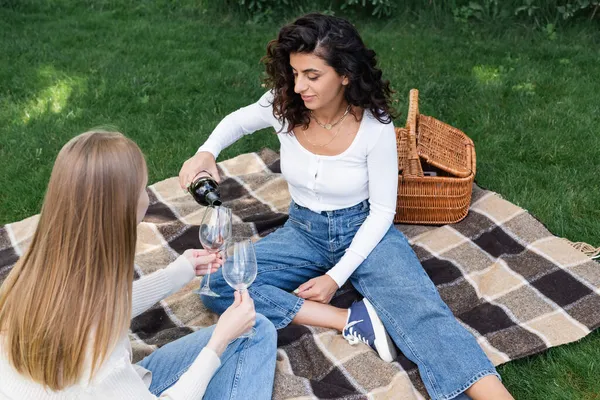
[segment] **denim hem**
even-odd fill
[[[460,389],[454,391],[447,395],[443,395],[437,398],[437,400],[450,400],[456,397],[467,390],[470,387],[479,380],[486,376],[493,375],[497,377],[501,381],[501,377],[495,369],[490,370],[484,370],[479,372],[465,383],[465,384],[460,387]]]
[[[282,329],[283,328],[290,324],[304,303],[304,299],[298,297],[298,302],[297,300],[296,304],[292,310],[287,313],[285,317],[280,323],[275,326],[276,330]]]

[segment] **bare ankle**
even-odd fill
[[[465,393],[474,400],[515,400],[497,377],[493,375],[487,375],[480,379],[467,389]]]

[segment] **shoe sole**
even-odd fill
[[[383,361],[390,362],[394,361],[396,359],[397,353],[395,346],[382,323],[371,303],[365,298],[363,300],[368,312],[375,335],[375,340],[374,345],[378,354]]]

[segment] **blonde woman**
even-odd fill
[[[78,136],[64,146],[55,163],[33,241],[0,288],[0,399],[19,399],[193,399],[270,399],[273,385],[276,351],[276,333],[272,324],[263,316],[255,314],[253,300],[246,294],[237,296],[215,326],[198,331],[162,347],[136,365],[130,364],[131,352],[127,336],[130,319],[188,283],[194,276],[203,274],[208,263],[215,271],[223,262],[203,250],[188,250],[167,267],[133,282],[136,228],[148,208],[146,163],[138,146],[119,133],[89,132]],[[249,338],[237,338],[248,329],[255,330]]]

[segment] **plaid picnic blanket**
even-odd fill
[[[600,266],[564,240],[553,236],[543,225],[524,210],[502,199],[498,194],[475,187],[469,216],[460,223],[438,227],[398,225],[409,239],[427,272],[458,319],[477,339],[482,348],[496,365],[582,338],[600,325]],[[290,326],[280,331],[274,399],[419,399],[428,397],[415,365],[401,355],[394,363],[384,363],[365,345],[350,346],[336,331],[306,326]],[[258,240],[286,222],[289,197],[286,183],[280,174],[278,154],[268,149],[257,153],[244,154],[220,163],[222,196],[234,214],[234,236],[246,235]],[[151,203],[145,221],[140,225],[136,261],[136,277],[150,273],[168,264],[187,248],[199,247],[198,228],[204,210],[178,187],[177,178],[171,178],[148,187]],[[194,291],[200,283],[195,279],[181,291],[162,301],[132,321],[130,337],[137,361],[158,347],[200,328],[215,323],[218,318],[206,309]],[[0,227],[0,283],[4,280],[11,267],[29,243],[37,221],[35,216],[23,221]],[[338,292],[332,304],[347,307],[359,295],[348,285]]]

